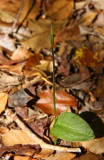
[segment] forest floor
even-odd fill
[[[104,160],[104,0],[54,0],[2,0],[0,3],[0,160]],[[75,142],[56,136],[57,145],[54,145],[54,137],[50,131],[54,125],[55,118],[53,100],[53,65],[51,39],[51,24],[53,21],[54,44],[55,76],[55,94],[56,114],[57,118],[64,113],[74,113],[84,119],[89,125],[94,133],[95,138],[85,141],[79,141]],[[75,131],[78,127],[78,123],[73,120],[67,124],[71,124]],[[69,131],[68,136],[59,130],[59,135],[69,138]],[[63,128],[66,122],[62,121],[62,126]],[[81,124],[82,125],[81,129],[85,127]],[[75,138],[73,134],[71,136]]]

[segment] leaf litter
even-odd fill
[[[0,158],[5,160],[6,159],[22,160],[33,159],[37,160],[42,159],[51,159],[55,160],[64,159],[74,159],[78,160],[83,159],[99,159],[104,160],[104,89],[103,85],[104,81],[104,30],[104,14],[103,12],[104,8],[103,1],[67,0],[58,1],[52,0],[44,0],[46,1],[39,0],[33,1],[21,0],[23,1],[12,0],[11,2],[7,0],[3,0],[0,6],[0,85]],[[67,143],[67,141],[59,139],[57,146],[53,145],[53,138],[50,132],[51,126],[54,120],[53,94],[52,91],[53,85],[52,78],[53,68],[52,70],[51,37],[51,21],[53,21],[54,35],[55,68],[56,90],[56,106],[57,116],[64,112],[73,112],[83,117],[89,124],[94,131],[96,138],[85,142],[74,142]],[[83,150],[79,149],[83,146]],[[74,153],[67,153],[69,152],[76,152]]]

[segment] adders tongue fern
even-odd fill
[[[55,124],[57,119],[56,110],[55,97],[55,67],[54,54],[53,47],[54,49],[54,41],[53,28],[53,21],[51,24],[51,44],[52,52],[53,66],[53,98],[54,108],[55,122]]]

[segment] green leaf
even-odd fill
[[[94,138],[95,137],[94,134],[93,130],[91,128],[88,123],[79,116],[74,113],[65,112],[63,113],[58,117],[56,122],[51,130],[51,134],[55,137],[66,140],[74,142],[79,141],[87,141]]]

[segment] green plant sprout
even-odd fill
[[[69,112],[64,112],[57,117],[56,113],[55,96],[55,71],[54,54],[54,50],[53,52],[54,45],[53,28],[53,21],[51,24],[51,46],[52,50],[53,64],[53,96],[54,106],[55,122],[53,128],[51,130],[51,134],[56,138],[60,138],[60,139],[67,140],[72,142],[83,141],[87,141],[93,139],[95,137],[94,134],[93,130],[91,128],[87,122],[79,116],[77,114]],[[54,143],[56,144],[56,139]]]
[[[56,111],[55,98],[55,68],[54,55],[54,50],[53,52],[54,45],[54,41],[53,28],[53,21],[51,24],[51,44],[52,52],[53,66],[53,98],[54,108],[55,122],[56,124],[57,118]]]

